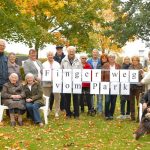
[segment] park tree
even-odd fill
[[[113,2],[112,9],[114,12],[115,16],[113,21],[109,22],[105,22],[105,25],[103,25],[111,28],[105,32],[105,36],[106,34],[109,38],[111,36],[113,40],[119,44],[121,46],[125,45],[127,41],[129,41],[134,40],[139,38],[145,41],[149,42],[150,40],[150,0],[114,0]]]
[[[13,1],[5,0],[1,0],[3,4],[0,9],[7,13],[9,17],[7,18],[8,22],[6,29],[8,30],[2,30],[0,32],[5,32],[2,37],[3,37],[11,41],[15,41],[22,42],[28,45],[33,47],[37,50],[41,49],[45,44],[66,44],[66,42],[72,45],[76,45],[79,50],[86,50],[91,49],[96,46],[94,40],[90,39],[89,33],[94,33],[95,31],[93,27],[93,23],[97,23],[101,24],[104,20],[101,14],[108,6],[108,4],[113,0],[105,0],[101,1],[93,0],[46,0],[11,0]],[[9,8],[13,9],[13,11],[9,12]],[[9,30],[12,30],[8,32],[6,31]]]

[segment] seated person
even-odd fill
[[[39,124],[40,127],[44,126],[43,125],[40,115],[39,108],[44,105],[43,102],[43,93],[42,88],[40,84],[41,83],[36,82],[33,74],[29,73],[25,76],[25,79],[26,83],[24,87],[26,98],[26,108],[31,118],[34,122],[35,124]]]
[[[25,109],[25,94],[23,89],[23,85],[18,82],[19,77],[18,76],[16,73],[11,73],[13,74],[10,74],[9,78],[9,82],[3,85],[2,94],[2,103],[6,106],[8,106],[9,110],[11,125],[12,126],[16,126],[15,118],[15,114],[18,114],[18,123],[21,127],[23,124],[22,119],[22,115],[25,111],[26,107]]]

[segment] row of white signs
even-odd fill
[[[42,81],[47,81],[60,82],[60,83],[65,81],[70,82],[90,82],[101,82],[101,74],[103,70],[99,69],[64,69],[55,69],[51,70],[47,69],[43,69],[43,72]],[[106,71],[110,71],[110,82],[123,82],[138,83],[139,81],[139,70],[129,70],[121,69],[119,70],[115,69],[111,69],[113,70],[108,70]]]
[[[102,83],[95,82],[91,82],[90,85],[90,94],[104,94],[108,95],[106,94],[119,95],[130,95],[130,83],[111,82],[100,82]],[[53,82],[53,93],[68,93],[81,94],[82,92],[82,82],[69,82],[65,81],[67,82],[59,83]]]

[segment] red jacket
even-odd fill
[[[87,63],[83,66],[83,69],[92,69],[91,65]],[[84,82],[83,84],[82,82],[82,87],[90,87],[90,83],[88,83]]]

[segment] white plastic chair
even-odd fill
[[[48,97],[44,95],[43,95],[45,102],[45,106],[40,107],[40,111],[41,109],[43,111],[45,124],[48,124],[48,116],[49,102],[49,97]],[[8,109],[8,107],[1,104],[1,92],[0,94],[0,122],[2,122],[3,118],[3,116],[4,110]]]
[[[1,99],[1,92],[0,94],[0,122],[2,122],[3,118],[3,114],[4,110],[8,109],[8,107],[3,105],[2,106]]]
[[[142,106],[141,102],[140,104],[139,102],[139,122],[141,122],[142,112],[143,114]]]
[[[48,117],[49,103],[49,97],[48,97],[44,95],[43,95],[45,102],[45,106],[40,107],[40,111],[41,109],[43,111],[45,124],[48,124]]]

